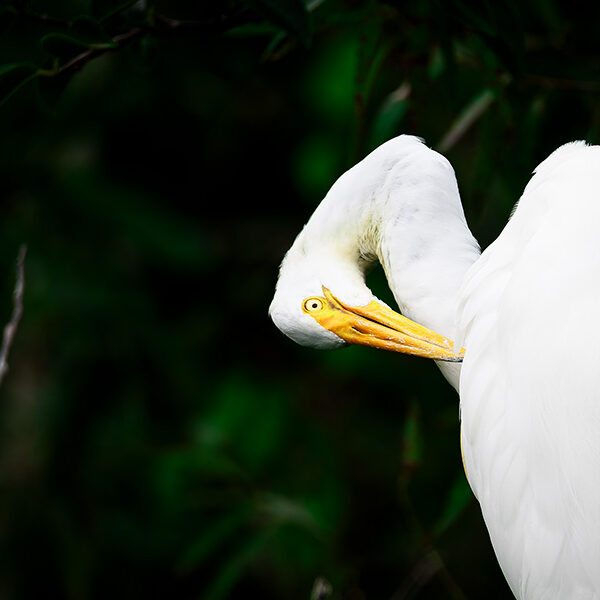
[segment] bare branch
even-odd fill
[[[436,150],[441,153],[446,153],[456,144],[471,127],[485,112],[497,97],[493,90],[486,88],[471,101],[459,115],[452,124],[450,128],[436,147]]]
[[[214,35],[222,33],[230,28],[244,23],[243,17],[245,13],[245,9],[239,7],[235,7],[228,11],[222,13],[215,17],[201,20],[195,20],[191,21],[174,19],[159,13],[153,13],[153,33],[157,34],[182,33],[192,33],[208,35]]]
[[[71,23],[70,21],[54,17],[50,15],[44,14],[39,14],[28,11],[23,11],[18,13],[18,16],[28,20],[54,25],[68,27]]]
[[[310,596],[311,600],[327,600],[331,595],[333,590],[331,585],[325,578],[321,577],[317,577],[314,583]]]
[[[573,90],[587,92],[600,92],[600,83],[596,81],[575,80],[532,74],[526,74],[525,79],[534,84],[551,89],[558,89]]]
[[[89,61],[109,51],[113,51],[119,48],[126,43],[144,34],[144,30],[140,28],[136,27],[125,33],[118,35],[113,38],[113,42],[117,45],[115,48],[93,48],[80,54],[67,63],[62,66],[55,72],[51,72],[46,75],[53,76],[63,74],[71,70],[79,70]]]
[[[47,77],[52,77],[64,74],[71,71],[77,71],[84,67],[88,62],[108,52],[115,52],[130,42],[146,35],[159,35],[194,33],[221,33],[227,28],[236,25],[239,14],[223,15],[216,19],[203,21],[180,21],[157,14],[154,16],[155,26],[134,27],[131,29],[113,37],[114,47],[91,48],[78,55],[65,64],[54,70],[46,70],[40,74]]]
[[[16,264],[16,281],[13,296],[13,312],[10,320],[4,329],[0,351],[0,385],[8,369],[7,359],[23,310],[24,278],[24,263],[27,249],[26,245],[22,245],[19,249]]]
[[[401,586],[393,595],[390,600],[407,600],[416,597],[419,593],[434,577],[439,571],[441,567],[440,562],[435,559],[435,555],[430,551],[420,559],[418,563],[413,568],[409,576],[404,581]]]

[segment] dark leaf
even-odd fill
[[[421,462],[422,452],[422,442],[420,416],[419,412],[418,405],[413,398],[410,402],[408,413],[406,417],[402,439],[402,461],[405,474],[408,476],[418,468]]]
[[[390,50],[388,43],[382,43],[382,20],[374,3],[370,3],[365,10],[360,26],[360,33],[358,37],[357,60],[354,90],[354,108],[357,118],[356,141],[355,152],[357,157],[363,155],[365,144],[367,140],[367,117],[371,90],[382,61]]]
[[[16,12],[14,8],[10,6],[0,8],[0,32],[4,30],[11,25],[14,21],[16,16]]]
[[[249,519],[249,513],[247,505],[240,508],[229,512],[222,517],[212,522],[201,532],[199,536],[185,551],[179,562],[178,569],[181,572],[189,571],[206,561],[209,556],[215,552],[226,542],[238,533],[242,526]]]
[[[281,495],[269,493],[260,496],[257,500],[257,508],[266,520],[277,524],[292,523],[313,532],[317,532],[319,528],[313,516],[303,503]]]
[[[473,496],[471,490],[467,481],[462,472],[455,481],[451,489],[443,511],[434,528],[435,535],[440,535],[460,516],[471,500]]]
[[[127,52],[134,67],[142,71],[147,71],[152,67],[159,55],[157,38],[146,36],[137,40],[127,48]]]
[[[387,97],[381,107],[376,114],[371,129],[371,137],[369,148],[373,149],[398,134],[402,132],[401,125],[409,106],[409,98],[412,91],[411,85],[406,80]]]
[[[293,40],[290,39],[285,32],[281,31],[275,34],[267,46],[261,58],[262,61],[273,60],[277,60],[285,55],[290,48],[294,46]]]
[[[204,596],[204,600],[220,600],[227,597],[252,560],[263,551],[270,541],[272,536],[272,531],[268,529],[253,537],[246,538],[217,572],[210,586]]]
[[[298,38],[307,48],[310,45],[312,30],[310,15],[304,3],[300,0],[247,0],[248,4],[261,14],[267,19],[283,27]]]
[[[92,0],[91,5],[93,16],[101,20],[105,20],[126,9],[135,4],[137,0]]]
[[[37,76],[38,72],[38,68],[33,63],[14,63],[0,67],[0,105],[4,102],[26,83]]]
[[[57,102],[60,96],[75,73],[75,71],[71,69],[53,76],[40,76],[37,81],[38,87],[38,92],[41,98],[48,107],[53,107]]]
[[[116,47],[116,44],[110,39],[102,41],[96,41],[92,42],[75,36],[75,35],[59,33],[51,33],[46,35],[41,39],[40,43],[43,49],[51,55],[61,59],[65,59],[73,57],[89,49],[110,49]]]
[[[104,44],[115,45],[112,39],[97,20],[83,16],[84,17],[79,17],[74,20],[70,29],[70,34],[77,39],[88,44]]]
[[[365,109],[369,92],[378,68],[388,49],[381,44],[382,26],[382,21],[380,16],[373,7],[371,11],[366,11],[362,20],[359,39],[355,86],[355,92],[356,102],[362,103],[362,108],[357,106],[358,112]]]
[[[258,24],[254,23],[249,23],[235,27],[228,30],[225,35],[231,37],[248,38],[266,36],[271,37],[281,33],[281,29],[270,23],[262,23]]]
[[[448,152],[465,134],[473,125],[489,108],[496,98],[496,94],[494,90],[488,89],[484,89],[474,97],[455,119],[450,128],[445,134],[435,149],[444,154]]]

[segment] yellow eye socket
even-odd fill
[[[305,311],[310,312],[316,312],[322,309],[324,305],[322,299],[316,298],[310,298],[304,301],[304,307]]]

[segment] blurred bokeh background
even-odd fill
[[[538,0],[384,2],[380,0],[228,0],[224,1],[4,0],[0,10],[0,323],[10,319],[16,254],[21,243],[28,244],[24,314],[9,358],[10,370],[0,389],[0,599],[299,599],[511,598],[462,472],[459,447],[458,399],[431,363],[358,347],[325,354],[297,347],[278,332],[266,316],[279,261],[334,179],[377,145],[400,133],[418,134],[449,158],[456,171],[468,220],[483,248],[499,234],[534,167],[555,147],[574,138],[597,142],[600,128],[600,50],[597,33],[600,5]],[[391,302],[381,271],[374,271],[369,281],[378,295]]]

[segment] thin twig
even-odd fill
[[[534,84],[553,89],[560,89],[581,91],[590,92],[600,92],[600,82],[594,81],[576,80],[566,79],[548,76],[533,74],[526,74],[525,79]]]
[[[22,11],[24,12],[18,13],[20,17],[32,21],[36,21],[42,23],[50,24],[58,26],[68,27],[71,25],[71,21],[58,18],[45,14],[40,14],[34,13],[27,11]]]
[[[81,69],[87,62],[106,52],[116,50],[126,43],[140,36],[144,33],[144,29],[137,27],[125,33],[115,36],[112,40],[116,45],[115,47],[95,48],[90,49],[80,54],[67,63],[62,66],[54,73],[50,73],[51,76],[56,75],[63,74],[68,71]]]
[[[434,557],[432,552],[423,556],[413,568],[409,576],[403,582],[401,586],[393,595],[389,600],[409,600],[417,595],[433,578],[440,570],[441,564]]]
[[[71,21],[45,14],[41,14],[35,13],[26,9],[18,9],[11,7],[7,7],[6,12],[14,16],[15,18],[35,22],[54,25],[64,27],[70,27]]]
[[[450,128],[436,147],[436,150],[441,153],[446,153],[456,144],[471,127],[486,111],[496,98],[496,94],[493,90],[486,88],[473,100],[466,107],[452,124]]]
[[[174,19],[158,13],[154,14],[155,33],[186,32],[184,31],[197,32],[215,32],[220,31],[232,23],[231,15],[223,14],[215,18],[211,19],[189,21]]]
[[[391,600],[407,599],[413,597],[411,594],[425,585],[434,577],[438,577],[446,589],[447,597],[453,600],[466,600],[465,594],[449,572],[444,561],[420,522],[408,492],[406,479],[402,476],[399,480],[399,499],[414,533],[423,549],[421,559],[414,569],[407,582],[393,595]]]
[[[13,296],[13,312],[10,320],[4,329],[0,351],[0,385],[8,369],[7,359],[23,310],[23,297],[25,280],[24,279],[24,263],[27,249],[26,245],[22,245],[19,249],[16,264],[16,281]]]
[[[314,583],[311,593],[310,600],[327,600],[331,595],[333,590],[331,584],[323,577],[317,577]]]
[[[461,589],[454,581],[450,575],[439,553],[435,549],[431,549],[424,555],[414,567],[408,578],[404,581],[402,585],[389,600],[410,600],[418,596],[421,590],[435,577],[440,578],[444,585],[448,593],[448,597],[457,600],[466,600],[466,596]]]
[[[91,48],[78,55],[57,69],[40,72],[43,76],[52,77],[79,70],[92,60],[106,53],[117,51],[130,42],[146,35],[157,35],[194,32],[222,32],[229,26],[236,24],[235,18],[239,15],[224,15],[214,20],[200,21],[179,21],[157,14],[154,16],[155,26],[135,27],[112,38],[113,46]]]

